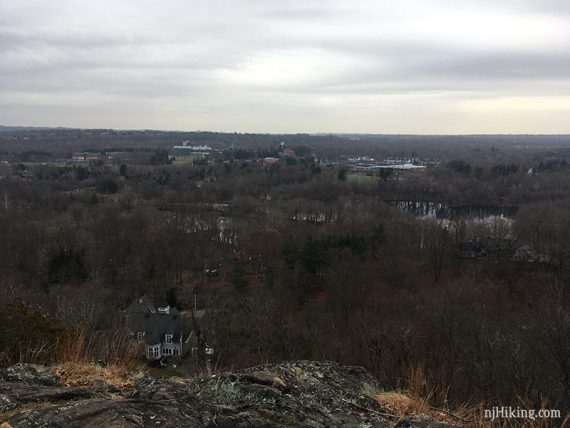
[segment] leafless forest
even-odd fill
[[[165,297],[182,311],[201,310],[207,312],[201,338],[217,350],[212,364],[220,369],[293,359],[320,359],[367,367],[386,387],[403,388],[412,376],[421,376],[421,388],[441,401],[553,407],[569,411],[570,395],[570,136],[476,136],[454,137],[323,135],[274,135],[3,128],[0,133],[0,365],[5,366],[21,361],[52,362],[59,358],[59,344],[78,334],[97,339],[100,358],[109,353],[109,339],[123,334],[123,309],[142,293]],[[171,161],[172,147],[184,140],[213,147],[214,156],[189,162]],[[358,167],[354,157],[428,163],[422,170],[369,170]],[[73,162],[77,152],[96,154],[90,161]],[[294,156],[280,157],[280,143],[294,151]]]

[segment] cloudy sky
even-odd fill
[[[17,125],[265,132],[362,132],[385,133],[570,133],[570,0],[104,0],[4,0],[0,2],[0,124]]]

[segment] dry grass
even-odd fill
[[[119,388],[125,388],[131,386],[135,379],[123,366],[112,365],[103,367],[93,364],[81,362],[67,362],[53,367],[52,372],[60,378],[60,383],[67,386],[80,387],[87,387],[91,385],[93,381],[102,381],[110,385],[113,385]]]
[[[58,347],[58,351],[56,355],[56,364],[52,369],[53,373],[60,377],[62,384],[69,386],[90,386],[93,381],[101,381],[119,388],[124,388],[130,386],[134,379],[129,375],[129,371],[139,369],[141,364],[139,357],[140,352],[137,344],[130,340],[127,333],[122,331],[115,332],[111,335],[100,336],[88,335],[82,330],[68,337]],[[94,361],[101,361],[105,364],[95,364]]]
[[[374,397],[378,403],[395,415],[401,417],[423,413],[427,413],[429,409],[423,400],[414,399],[403,393],[393,391],[391,392],[386,392],[379,394]]]
[[[51,368],[52,374],[58,376],[62,385],[73,387],[90,387],[94,381],[102,381],[109,385],[113,385],[121,389],[130,387],[137,378],[137,375],[130,375],[124,368],[117,366],[111,366],[103,367],[92,364],[77,362],[68,362]],[[36,402],[24,404],[5,412],[0,412],[0,422],[8,420],[26,410],[35,410],[52,408],[67,402],[67,400],[58,401]],[[118,396],[114,395],[110,398],[118,398]],[[4,425],[0,425],[0,428],[4,428]]]
[[[117,331],[112,334],[103,336],[94,334],[88,335],[83,331],[79,331],[69,335],[61,342],[57,348],[56,357],[56,363],[62,364],[67,363],[90,363],[94,361],[104,361],[107,365],[112,366],[120,367],[126,370],[137,368],[140,363],[139,358],[140,351],[138,345],[129,339],[127,332]]]
[[[466,406],[461,406],[457,408],[453,409],[438,407],[434,407],[431,403],[436,401],[436,396],[439,403],[447,403],[447,390],[440,390],[429,385],[424,374],[424,369],[420,366],[410,368],[406,374],[405,383],[406,390],[402,392],[387,392],[379,394],[374,397],[381,406],[387,409],[392,413],[399,418],[406,418],[420,415],[421,414],[428,415],[435,420],[461,426],[473,426],[474,418],[470,408]]]
[[[496,428],[551,428],[555,427],[570,428],[570,415],[563,415],[561,419],[545,419],[527,420],[517,419],[513,420],[503,419],[492,421],[484,418],[484,410],[493,407],[486,403],[481,403],[474,405],[467,404],[451,408],[447,405],[436,407],[431,403],[447,403],[447,390],[430,386],[425,377],[421,367],[414,367],[408,371],[405,381],[406,390],[401,392],[386,392],[379,394],[374,397],[381,406],[399,418],[408,418],[422,414],[426,414],[438,421],[450,423],[458,426],[471,427]],[[531,409],[535,407],[532,402],[521,398],[515,405],[522,409]],[[542,401],[541,409],[548,408],[546,399]]]
[[[405,393],[392,391],[379,394],[374,397],[378,403],[396,417],[402,419],[417,416],[421,414],[428,415],[435,420],[461,426],[472,426],[468,424],[474,420],[467,417],[463,409],[452,411],[445,409],[440,409],[430,406],[427,399],[422,398],[407,396]]]
[[[140,349],[139,344],[131,340],[127,331],[117,330],[102,332],[88,332],[81,330],[64,329],[55,340],[28,342],[22,340],[17,345],[13,356],[0,349],[0,367],[6,367],[18,363],[26,363],[52,365],[67,363],[88,363],[96,361],[100,361],[108,365],[114,365],[130,369],[137,368],[140,363]]]

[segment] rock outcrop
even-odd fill
[[[0,373],[0,421],[12,427],[216,427],[275,427],[292,426],[317,427],[360,427],[441,428],[452,426],[435,420],[426,415],[419,415],[412,418],[397,417],[374,398],[382,389],[378,382],[361,367],[348,367],[329,362],[296,361],[256,367],[239,372],[229,372],[203,379],[184,379],[180,378],[160,379],[142,376],[131,384],[121,388],[98,380],[86,387],[63,386],[58,376],[45,367],[28,365],[17,365]]]

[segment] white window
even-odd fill
[[[142,339],[145,335],[145,332],[137,332],[137,337],[138,339]]]
[[[149,347],[148,350],[148,354],[149,358],[155,358],[160,356],[160,347],[158,346],[154,347]]]
[[[172,342],[173,335],[171,334],[166,334],[165,337],[165,341],[167,344],[171,344]]]

